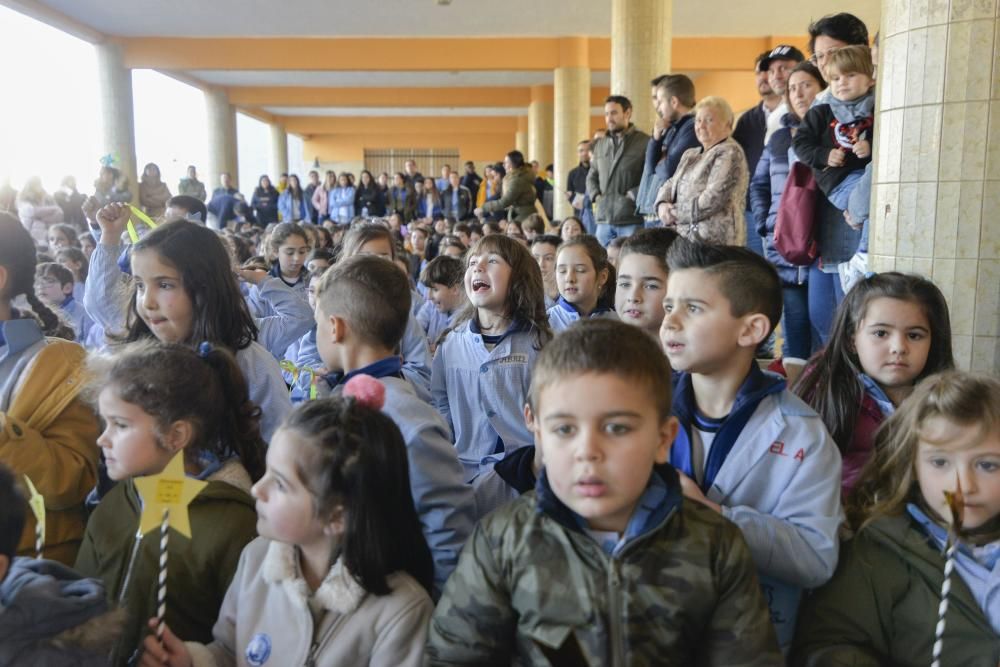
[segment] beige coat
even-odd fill
[[[215,639],[210,645],[188,643],[195,667],[213,666],[292,665],[314,664],[318,667],[353,666],[418,667],[422,665],[425,640],[433,605],[426,591],[406,573],[396,573],[387,578],[391,593],[385,596],[370,595],[363,589],[338,559],[314,595],[325,610],[319,629],[315,628],[308,604],[308,588],[300,572],[295,547],[259,537],[245,548],[213,631]]]
[[[746,159],[742,149],[736,141],[729,137],[706,151],[702,148],[691,148],[683,154],[675,174],[663,184],[656,196],[656,209],[662,202],[673,203],[676,229],[684,238],[718,244],[744,245],[746,233],[743,211],[744,211],[749,177]]]

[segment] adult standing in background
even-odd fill
[[[350,175],[346,172],[341,172],[337,181],[337,186],[328,193],[329,218],[338,223],[349,224],[355,215],[355,204],[356,188],[351,183]]]
[[[288,178],[288,183],[286,189],[280,193],[278,200],[278,207],[281,220],[285,222],[310,222],[310,204],[308,199],[297,175],[291,173]]]
[[[507,154],[501,169],[493,168],[497,175],[504,173],[499,198],[487,201],[482,207],[476,209],[475,214],[478,218],[484,214],[500,214],[505,211],[507,220],[522,221],[535,212],[536,191],[533,184],[534,178],[531,167],[525,163],[523,154],[515,149]]]
[[[233,185],[231,175],[224,171],[220,176],[220,186],[214,189],[210,200],[207,205],[208,213],[215,218],[215,223],[217,229],[226,229],[229,223],[237,218],[236,206],[240,201],[241,196],[238,191]]]
[[[46,192],[42,186],[40,178],[36,176],[29,177],[16,197],[16,205],[18,217],[25,229],[29,231],[36,245],[44,246],[47,242],[47,233],[50,226],[64,222],[63,211],[57,204],[54,198]]]
[[[186,172],[186,177],[180,180],[178,186],[178,194],[193,197],[202,202],[206,201],[207,193],[204,183],[198,180],[195,166],[189,165]]]
[[[162,216],[165,212],[167,203],[172,196],[166,184],[162,181],[159,167],[154,163],[148,163],[144,167],[139,186],[139,198],[140,206],[149,217],[154,218]]]
[[[583,140],[578,143],[578,165],[570,170],[567,179],[567,188],[566,195],[573,209],[575,217],[581,218],[586,196],[587,175],[590,168],[590,140]]]
[[[645,161],[645,153],[649,136],[637,129],[631,121],[632,105],[629,99],[620,95],[612,95],[607,98],[604,106],[607,135],[596,142],[593,148],[593,157],[587,180],[587,191],[595,210],[596,236],[604,247],[614,238],[629,236],[643,227],[643,218],[636,213],[636,199]]]
[[[471,161],[466,161],[464,165],[465,173],[462,177],[461,181],[461,185],[467,188],[474,195],[478,195],[479,187],[483,180],[476,172],[475,164]]]
[[[277,190],[271,183],[270,178],[266,175],[262,175],[259,180],[259,184],[253,193],[250,205],[256,219],[257,225],[263,227],[279,221],[278,202],[279,194]]]
[[[404,162],[404,176],[407,183],[413,188],[417,182],[423,182],[424,178],[422,174],[417,170],[417,166],[415,160],[409,159]]]
[[[764,142],[765,146],[773,133],[782,127],[782,120],[789,111],[789,107],[786,101],[787,82],[793,68],[805,60],[804,55],[796,47],[789,45],[779,45],[772,50],[767,58],[761,63],[761,67],[765,68],[768,73],[768,83],[773,92],[781,97],[781,102],[768,117],[767,122]]]
[[[329,194],[337,185],[337,177],[334,171],[327,170],[323,184],[315,189],[312,196],[311,201],[312,206],[317,210],[320,223],[330,219],[329,210]]]
[[[312,169],[308,174],[309,180],[304,190],[309,209],[309,221],[315,224],[319,224],[319,211],[313,206],[312,199],[316,189],[321,186],[318,171]]]
[[[54,200],[63,211],[64,222],[82,228],[86,226],[86,218],[82,210],[83,204],[86,200],[86,196],[78,192],[74,176],[65,176],[61,183],[60,189],[53,193]]]
[[[471,192],[465,187],[461,185],[461,180],[457,172],[451,172],[449,176],[449,185],[441,192],[441,201],[444,217],[462,221],[471,218],[475,205]]]
[[[359,181],[355,194],[355,206],[356,214],[367,218],[385,216],[385,191],[378,186],[371,172],[366,169],[360,172]]]

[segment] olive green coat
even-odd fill
[[[489,213],[501,210],[507,210],[508,220],[522,221],[535,212],[536,191],[534,185],[534,178],[531,168],[523,165],[506,174],[502,183],[502,193],[499,199],[485,202],[482,207],[484,212]]]

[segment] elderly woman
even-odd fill
[[[740,145],[731,138],[734,117],[730,106],[723,98],[711,96],[701,100],[695,107],[695,133],[701,147],[688,149],[682,156],[674,175],[663,184],[656,196],[656,212],[666,227],[675,227],[679,234],[689,239],[719,244],[743,245],[745,240],[745,226],[743,213],[749,176],[746,159]]]

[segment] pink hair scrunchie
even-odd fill
[[[344,384],[343,395],[347,397],[352,397],[360,404],[375,410],[381,410],[385,402],[385,386],[375,378],[369,375],[362,374],[353,377]]]

